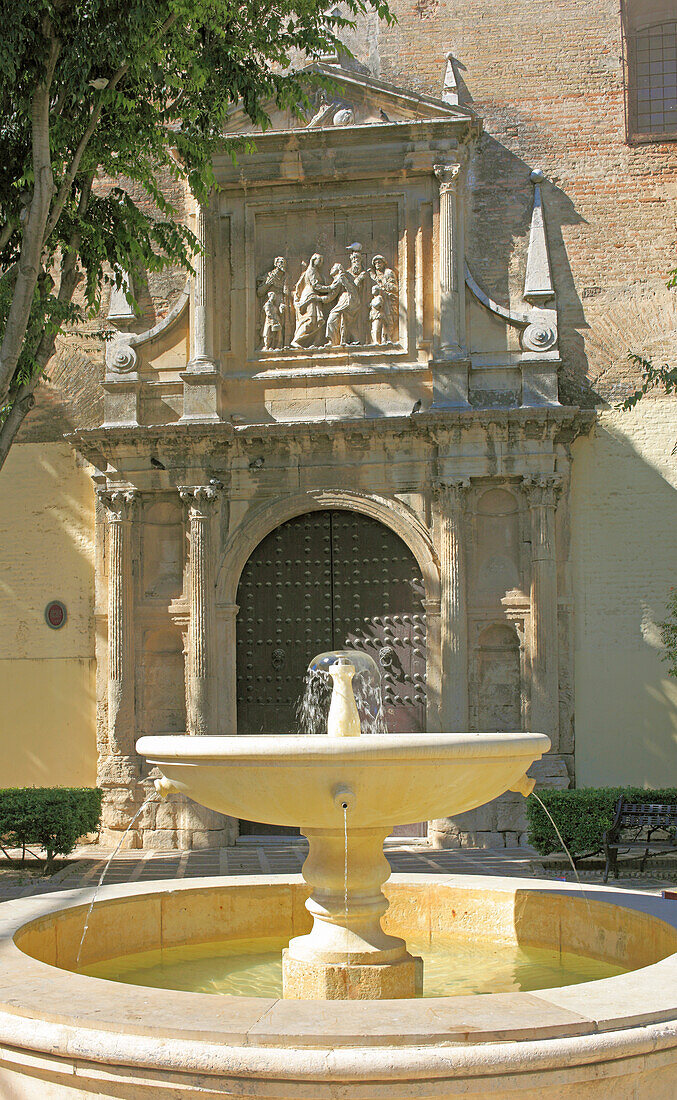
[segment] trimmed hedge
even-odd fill
[[[74,848],[78,838],[99,828],[101,813],[102,792],[98,789],[56,788],[12,788],[0,790],[0,845],[4,848],[27,848],[34,845],[46,851],[46,867],[50,868],[56,855],[68,855]]]
[[[612,825],[616,803],[621,795],[633,803],[658,803],[677,802],[677,787],[657,790],[631,787],[609,787],[562,790],[540,790],[538,794],[552,815],[566,845],[575,861],[601,852],[603,848],[603,834]],[[530,797],[527,801],[528,841],[543,857],[563,850],[549,819],[535,798]]]

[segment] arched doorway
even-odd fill
[[[283,523],[259,543],[243,569],[237,592],[237,727],[240,734],[297,732],[296,709],[308,663],[319,651],[349,647],[365,650],[383,667],[385,715],[390,732],[422,732],[425,728],[426,631],[423,578],[417,560],[399,536],[380,523],[359,513],[336,508],[307,513]],[[243,832],[260,830],[243,822]]]

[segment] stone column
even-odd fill
[[[215,588],[210,533],[212,511],[219,494],[219,486],[203,486],[181,487],[179,493],[182,500],[188,504],[190,559],[189,582],[189,648],[187,666],[188,732],[195,735],[216,733],[214,628]]]
[[[439,269],[439,348],[433,364],[433,404],[438,407],[468,407],[468,376],[469,366],[465,344],[465,299],[464,252],[462,219],[459,215],[459,187],[462,177],[461,164],[433,166],[439,185],[439,226],[438,241]]]
[[[132,518],[138,494],[134,489],[100,489],[97,494],[105,507],[108,526],[108,651],[107,716],[109,751],[115,762],[113,766],[121,783],[139,778],[135,752],[135,670],[133,606],[134,602],[132,571]]]
[[[466,478],[439,482],[435,488],[439,522],[439,542],[441,585],[441,726],[443,732],[466,731],[468,722],[468,661],[466,580],[464,554],[464,522],[465,500],[470,483]]]
[[[524,478],[523,484],[530,511],[531,522],[531,684],[530,722],[532,731],[544,733],[551,738],[554,751],[558,751],[559,714],[557,557],[556,556],[555,511],[561,488],[561,478],[554,476],[531,476]]]
[[[188,367],[189,372],[210,371],[214,369],[213,348],[213,279],[211,245],[208,235],[205,211],[202,205],[198,205],[196,213],[195,233],[203,250],[193,259],[194,273],[192,284],[192,302],[190,356]]]

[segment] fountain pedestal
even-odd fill
[[[381,888],[390,876],[390,867],[383,853],[383,843],[390,830],[380,827],[347,830],[347,861],[346,856],[346,831],[335,829],[301,829],[309,842],[309,853],[302,872],[312,891],[305,906],[314,918],[310,934],[292,939],[283,956],[283,996],[288,999],[396,999],[421,995],[423,973],[422,960],[408,953],[404,939],[386,934],[379,923],[389,904]]]

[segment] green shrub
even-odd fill
[[[102,793],[99,789],[55,788],[12,788],[0,790],[0,845],[4,848],[22,848],[39,847],[46,851],[46,868],[50,868],[56,855],[68,855],[73,849],[79,837],[97,830],[100,822]]]
[[[569,790],[544,790],[537,792],[551,814],[574,861],[601,852],[603,848],[603,834],[612,825],[616,803],[621,795],[629,801],[637,803],[656,803],[677,802],[677,789],[672,788],[657,790],[629,787],[611,787],[607,788],[588,788]],[[530,797],[527,802],[528,838],[530,844],[543,856],[562,851],[562,847],[553,828],[544,811],[535,798]]]

